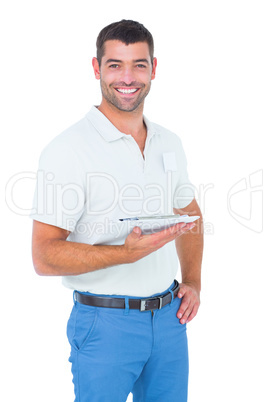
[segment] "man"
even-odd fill
[[[101,83],[102,101],[98,107],[93,107],[86,117],[57,137],[46,147],[41,156],[33,212],[33,261],[36,272],[41,275],[61,275],[64,285],[74,290],[74,306],[68,323],[67,332],[71,347],[71,360],[76,401],[124,402],[131,391],[135,401],[179,401],[187,401],[188,360],[186,324],[194,318],[199,306],[202,241],[201,218],[196,223],[181,223],[151,234],[144,234],[137,225],[127,233],[127,222],[118,219],[140,216],[175,214],[201,215],[188,178],[185,157],[179,138],[164,128],[152,123],[143,116],[144,102],[156,73],[157,61],[153,54],[153,37],[143,25],[130,20],[123,20],[105,27],[97,38],[97,56],[92,62],[95,76]],[[178,268],[177,253],[180,261],[182,281],[179,286],[174,279]]]

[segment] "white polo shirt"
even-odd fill
[[[40,157],[36,188],[31,216],[35,220],[71,231],[67,241],[98,245],[115,245],[124,243],[125,237],[122,233],[119,219],[127,217],[172,214],[174,208],[184,208],[194,199],[193,187],[188,178],[185,154],[178,136],[162,127],[144,119],[147,129],[147,135],[143,157],[138,145],[131,135],[120,132],[96,107],[92,107],[89,113],[81,120],[53,139],[43,151]],[[174,240],[155,252],[134,263],[119,265],[80,275],[63,277],[63,284],[70,289],[98,294],[140,296],[145,297],[165,290],[173,282],[178,270],[178,260]]]

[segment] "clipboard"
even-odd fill
[[[128,235],[133,229],[136,226],[140,227],[142,231],[142,234],[151,234],[168,228],[178,223],[190,223],[198,220],[201,216],[177,215],[165,215],[161,216],[155,215],[154,216],[134,217],[128,217],[119,219],[119,224],[123,226],[122,228],[124,232]]]

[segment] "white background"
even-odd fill
[[[203,270],[202,302],[199,314],[188,326],[190,361],[189,402],[267,402],[267,338],[267,231],[266,212],[263,207],[267,196],[264,184],[267,178],[267,124],[268,62],[267,55],[267,1],[210,0],[166,1],[107,1],[93,2],[82,0],[10,1],[0,9],[1,51],[1,189],[9,182],[7,198],[9,209],[2,196],[1,267],[1,364],[2,368],[0,398],[4,402],[26,400],[45,402],[73,402],[73,385],[68,361],[69,347],[65,334],[66,324],[72,304],[72,293],[62,287],[60,279],[39,277],[34,272],[31,260],[31,223],[30,218],[17,214],[14,203],[24,210],[31,208],[34,179],[18,180],[11,195],[10,179],[20,172],[36,172],[40,152],[51,139],[84,116],[93,104],[100,102],[99,82],[94,79],[91,64],[95,51],[96,36],[105,25],[123,18],[135,19],[143,23],[155,37],[155,54],[158,58],[157,76],[147,99],[145,113],[148,118],[176,132],[182,139],[188,159],[190,177],[197,187],[199,199],[206,223],[205,248]]]

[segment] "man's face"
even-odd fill
[[[157,62],[155,58],[152,66],[148,44],[145,42],[138,42],[134,44],[125,45],[123,42],[116,40],[110,40],[105,42],[104,56],[102,57],[100,69],[96,58],[93,59],[93,66],[96,78],[100,79],[103,101],[116,108],[122,111],[131,112],[143,107],[144,100],[150,90],[151,84],[151,80],[154,79]]]

